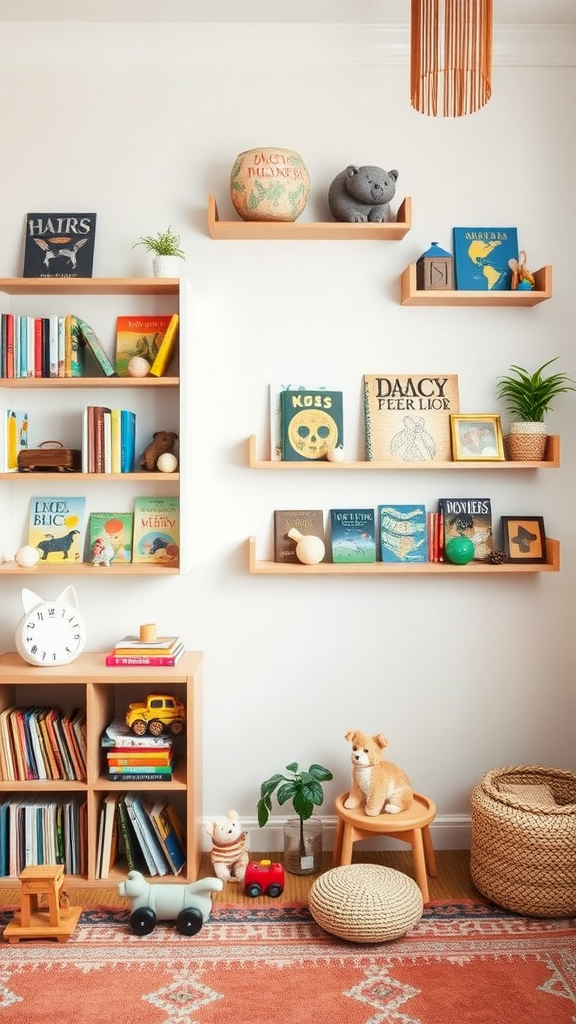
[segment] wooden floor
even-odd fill
[[[437,878],[429,878],[430,900],[475,899],[479,895],[471,880],[469,868],[470,854],[468,850],[436,851]],[[119,896],[117,888],[102,888],[92,887],[87,889],[76,888],[68,890],[71,904],[84,907],[103,906],[128,906],[127,901]],[[363,862],[379,863],[403,872],[414,878],[411,853],[402,851],[366,852],[354,851],[354,862]],[[296,876],[286,873],[284,894],[276,900],[266,897],[259,898],[259,902],[307,902],[309,890],[317,875]],[[222,892],[214,894],[214,901],[242,905],[254,905],[255,900],[244,895],[243,888],[234,883],[226,883]],[[1,903],[5,906],[19,905],[20,900],[19,888],[1,891]],[[204,877],[214,875],[208,854],[207,853],[203,859],[200,875]],[[331,853],[325,853],[323,861],[323,871],[333,867]],[[278,854],[258,853],[258,859],[268,856],[273,860],[279,859]]]

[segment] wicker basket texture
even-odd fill
[[[551,767],[536,765],[521,765],[489,770],[471,793],[471,875],[476,888],[491,901],[515,912],[535,917],[562,917],[576,915],[576,773]],[[507,786],[537,787],[535,799],[505,791]],[[539,802],[537,793],[549,794]],[[551,807],[550,792],[554,802]]]
[[[359,943],[377,943],[391,940],[404,934],[420,920],[423,910],[423,898],[419,887],[413,879],[401,872],[381,865],[358,863],[334,868],[319,876],[312,885],[309,896],[309,909],[316,923],[326,931],[349,941]]]

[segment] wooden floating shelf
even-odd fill
[[[400,203],[394,222],[379,223],[307,222],[299,220],[294,222],[278,221],[245,221],[241,219],[230,221],[220,221],[215,198],[211,194],[208,198],[208,228],[211,239],[224,240],[238,239],[249,240],[259,239],[278,240],[380,240],[396,241],[402,239],[411,228],[412,202],[409,196]]]
[[[530,291],[518,290],[500,290],[486,291],[464,290],[423,290],[417,288],[416,263],[409,265],[401,275],[401,304],[412,306],[490,306],[531,307],[552,297],[552,266],[545,266],[534,273],[536,288]]]
[[[314,460],[306,462],[297,461],[259,460],[256,456],[256,439],[253,434],[249,439],[249,465],[251,469],[290,471],[299,470],[311,471],[346,470],[410,471],[449,470],[485,470],[510,471],[558,468],[560,464],[560,435],[548,435],[544,461],[440,461],[398,464],[394,463],[367,461],[333,462],[326,460]]]
[[[0,564],[0,577],[6,575],[33,575],[37,577],[45,575],[89,575],[100,578],[107,578],[118,575],[148,575],[152,576],[169,575],[180,575],[180,569],[157,564],[139,563],[112,564],[107,567],[93,565],[89,562],[67,564],[66,562],[50,563],[37,562],[34,566],[27,568],[19,566],[15,561],[7,561]],[[42,474],[43,479],[50,474]]]
[[[163,388],[175,388],[179,387],[180,382],[178,377],[158,377],[151,376],[143,378],[121,377],[103,377],[40,378],[0,378],[0,387],[31,390],[51,388],[56,389],[112,389],[118,388],[126,389],[158,387]]]
[[[85,294],[110,295],[114,294],[131,295],[178,294],[180,283],[179,278],[0,278],[0,292],[15,295]]]
[[[40,471],[41,472],[32,471],[28,472],[20,472],[0,473],[0,480],[11,481],[29,481],[38,479],[47,480],[58,480],[62,482],[67,482],[80,479],[84,482],[89,481],[109,482],[114,481],[121,481],[125,483],[129,481],[144,482],[148,483],[152,481],[163,484],[173,481],[179,482],[180,476],[179,472],[167,473],[162,473],[154,471],[139,471],[128,473],[84,473],[52,471],[48,472]]]
[[[560,568],[560,542],[550,538],[546,538],[546,563],[506,563],[499,565],[491,565],[481,562],[458,565],[449,562],[437,563],[388,563],[378,562],[367,564],[320,563],[316,565],[284,564],[271,561],[257,561],[256,556],[256,537],[249,537],[249,574],[266,575],[294,575],[303,577],[313,575],[416,575],[429,574],[452,575],[504,574],[558,572]]]

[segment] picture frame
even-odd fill
[[[546,537],[543,516],[501,516],[503,549],[505,553],[507,562],[517,564],[544,563],[546,559]]]
[[[505,461],[504,443],[500,414],[476,414],[450,414],[450,420],[452,451],[452,458],[456,461]]]

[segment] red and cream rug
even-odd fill
[[[197,937],[184,937],[163,922],[148,936],[131,935],[128,910],[86,910],[68,943],[25,941],[13,945],[0,941],[0,1024],[239,1024],[473,1024],[574,1024],[576,1020],[576,919],[526,919],[484,903],[462,902],[428,904],[420,922],[403,938],[379,945],[357,945],[332,937],[317,927],[305,906],[255,904],[253,908],[216,904],[210,919]],[[0,927],[12,918],[10,912],[0,913]]]

